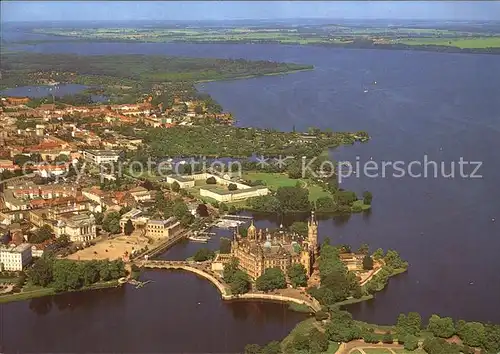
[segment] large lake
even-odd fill
[[[349,218],[332,218],[319,222],[320,239],[328,237],[335,243],[349,243],[355,247],[366,241],[373,248],[396,248],[410,263],[409,272],[391,280],[388,288],[373,300],[350,308],[356,318],[376,323],[393,323],[400,312],[419,311],[424,318],[433,313],[471,320],[500,322],[500,308],[496,305],[500,296],[500,185],[500,165],[498,159],[500,124],[500,61],[498,56],[378,50],[349,50],[314,47],[267,45],[221,45],[100,43],[46,43],[19,48],[46,53],[77,53],[83,55],[138,53],[207,57],[262,59],[314,64],[315,71],[235,81],[204,83],[198,88],[209,93],[229,111],[234,113],[240,125],[288,130],[315,127],[337,130],[366,130],[373,137],[368,143],[337,149],[332,154],[335,160],[365,161],[424,161],[424,156],[439,163],[445,162],[447,173],[453,160],[482,161],[479,179],[460,178],[458,164],[455,178],[350,177],[342,185],[358,192],[369,189],[374,194],[373,211],[368,215],[354,215]],[[198,338],[198,331],[238,327],[240,318],[226,308],[233,305],[220,304],[214,288],[191,275],[169,274],[158,278],[156,283],[136,292],[127,291],[118,298],[124,303],[121,308],[115,295],[100,294],[79,317],[67,324],[93,322],[105,317],[102,330],[120,334],[122,342],[130,343],[135,336],[122,321],[137,321],[137,333],[159,331],[172,350],[181,348],[178,342],[185,342],[185,351],[192,351],[195,342],[209,350],[224,352],[232,348],[234,337],[219,334],[217,344],[204,337]],[[54,321],[70,312],[53,308],[49,314],[36,316],[28,310],[29,302],[1,306],[11,334],[26,331],[26,326],[56,326]],[[151,322],[148,317],[138,318],[144,309],[127,303],[142,292],[164,297],[164,305],[146,312],[157,316]],[[195,308],[185,305],[194,292],[214,309],[202,317]],[[200,245],[180,244],[163,256],[182,260]],[[246,324],[260,341],[265,341],[266,332],[255,326]],[[120,350],[113,339],[102,344],[103,351]],[[283,220],[258,220],[257,227],[277,225]],[[276,337],[282,336],[289,323],[280,318]],[[67,346],[53,344],[36,349],[69,350]],[[78,336],[91,342],[92,333],[81,329]],[[184,336],[168,331],[175,324]],[[254,311],[268,311],[256,303]],[[95,295],[85,294],[81,301]],[[169,304],[175,297],[177,306]],[[215,239],[209,246],[217,247]],[[52,342],[60,341],[59,334]],[[142,300],[147,308],[149,300]],[[464,172],[473,172],[469,166]],[[115,320],[106,325],[112,316]]]

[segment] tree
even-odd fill
[[[402,260],[400,256],[396,251],[392,250],[388,250],[384,258],[386,265],[391,267],[395,269],[399,269],[406,268],[408,267],[408,263]]]
[[[274,267],[276,268],[269,268],[265,269],[264,273],[256,280],[256,286],[258,290],[263,291],[269,291],[277,289],[281,289],[286,287],[286,280],[284,275],[280,268]]]
[[[294,335],[294,336],[292,340],[294,350],[309,350],[309,339],[305,333],[299,332]]]
[[[498,353],[500,352],[500,325],[489,324],[485,324],[485,332],[483,344],[484,348],[489,352]]]
[[[378,248],[373,254],[373,259],[375,260],[379,260],[383,258],[384,258],[384,252],[382,248]]]
[[[174,181],[171,186],[171,190],[176,193],[180,191],[180,186],[178,182],[176,181]]]
[[[127,235],[131,235],[134,230],[134,227],[131,220],[129,218],[125,224],[124,229],[124,234]]]
[[[237,270],[234,274],[230,283],[230,289],[232,294],[242,294],[247,292],[250,290],[251,284],[249,276],[244,272],[240,270]]]
[[[214,179],[216,178],[212,176],[206,179],[206,184],[211,184],[213,185],[217,183],[216,179]]]
[[[306,270],[303,264],[299,263],[298,263],[291,265],[287,270],[287,274],[290,280],[291,284],[295,287],[302,287],[307,285],[307,277]]]
[[[185,215],[190,214],[188,207],[183,201],[179,199],[180,200],[175,201],[173,205],[173,211],[172,209],[173,216],[174,216],[178,219],[182,219]]]
[[[460,320],[456,324],[457,333],[462,340],[464,344],[475,347],[478,347],[484,343],[486,334],[484,324],[477,322],[467,322]]]
[[[314,353],[321,353],[327,351],[327,350],[329,346],[329,342],[327,337],[325,333],[320,332],[317,328],[314,328],[310,331],[309,336],[309,347],[311,352]]]
[[[412,335],[407,335],[404,340],[404,349],[409,351],[413,351],[418,348],[419,344],[418,339],[416,336]]]
[[[308,226],[306,222],[302,222],[296,221],[295,223],[294,221],[290,227],[290,231],[304,237],[305,236],[307,236],[308,232]]]
[[[407,318],[407,322],[410,329],[409,333],[411,334],[418,335],[420,332],[422,325],[422,320],[420,314],[416,312],[409,312]]]
[[[115,234],[119,233],[121,229],[120,226],[119,222],[121,217],[119,212],[111,212],[105,215],[102,224],[102,228],[106,231]]]
[[[57,260],[54,264],[53,270],[54,290],[59,291],[75,290],[81,288],[83,284],[83,280],[81,276],[81,267],[79,263],[73,261],[65,260]]]
[[[284,187],[279,187],[276,193],[276,198],[279,202],[282,210],[290,212],[295,211],[308,211],[311,209],[311,205],[309,201],[309,190],[305,188],[298,186],[282,186]]]
[[[41,243],[49,239],[53,238],[53,234],[52,229],[49,225],[42,225],[36,232],[36,233],[31,236],[29,241],[32,243]]]
[[[226,283],[230,283],[233,281],[235,274],[238,269],[238,263],[239,263],[238,259],[237,259],[233,257],[228,263],[224,265],[223,274],[223,278]]]
[[[379,343],[379,339],[378,337],[374,332],[366,331],[363,335],[363,340],[367,343],[374,344]]]
[[[201,217],[208,217],[209,215],[208,209],[206,205],[207,204],[202,203],[197,206],[196,213]]]
[[[228,190],[230,191],[234,191],[238,189],[237,185],[233,183],[230,183],[228,186]]]
[[[391,333],[392,332],[387,331],[383,336],[382,338],[382,342],[386,344],[392,344],[393,342],[393,337]]]
[[[360,254],[362,254],[367,255],[369,252],[369,245],[366,243],[364,243],[359,247],[357,252]]]
[[[99,280],[99,266],[98,262],[94,261],[87,261],[89,262],[84,262],[82,268],[82,272],[83,282],[85,286],[89,286],[89,285],[93,284]]]
[[[231,253],[231,240],[227,238],[223,237],[221,237],[220,240],[220,245],[219,252],[222,254],[227,254]]]
[[[453,319],[449,317],[445,317],[441,318],[440,316],[434,314],[430,317],[427,329],[434,334],[434,336],[442,338],[448,338],[452,337],[455,333],[455,327],[453,321]]]
[[[52,257],[44,255],[39,259],[35,261],[32,268],[28,272],[28,277],[31,282],[35,285],[39,285],[45,287],[52,282],[53,278],[53,267],[54,261]]]
[[[262,354],[281,354],[282,352],[280,342],[276,341],[270,341],[266,346],[262,348]]]
[[[369,255],[365,255],[363,259],[363,269],[366,270],[372,270],[373,268],[373,260]]]
[[[324,311],[319,311],[315,313],[315,318],[317,321],[321,321],[326,320],[329,318],[328,315],[328,313]]]
[[[199,262],[207,261],[208,260],[213,258],[215,254],[214,253],[214,252],[207,248],[202,248],[198,250],[193,257],[194,261]]]
[[[245,346],[244,351],[245,354],[261,354],[261,347],[257,344],[249,344]]]
[[[371,205],[371,204],[373,197],[371,192],[367,191],[366,190],[363,194],[363,203],[366,205]]]

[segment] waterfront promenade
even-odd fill
[[[257,300],[272,301],[292,303],[309,307],[312,311],[316,312],[320,310],[321,306],[315,299],[301,293],[295,289],[282,289],[287,294],[280,294],[279,291],[273,294],[257,292],[251,292],[244,294],[232,295],[229,286],[223,282],[217,274],[211,271],[211,262],[177,261],[151,260],[135,261],[137,266],[153,269],[159,269],[182,270],[191,272],[206,279],[216,286],[220,293],[223,300]]]

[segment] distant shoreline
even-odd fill
[[[254,41],[239,40],[203,41],[173,40],[175,41],[141,41],[122,39],[108,39],[86,38],[68,38],[68,40],[30,40],[10,42],[5,43],[6,47],[14,45],[34,45],[46,43],[131,43],[144,44],[151,43],[174,44],[269,44],[291,46],[306,46],[333,48],[354,49],[394,50],[420,51],[429,52],[465,54],[485,54],[500,55],[500,47],[476,48],[462,48],[450,46],[436,45],[418,45],[396,44],[351,43],[341,44],[343,43],[295,43],[291,42],[283,43],[279,41],[272,40]],[[309,69],[303,69],[299,71],[308,70]],[[65,37],[60,34],[59,37]],[[279,75],[277,73],[271,75]]]

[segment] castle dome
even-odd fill
[[[253,220],[252,218],[251,224],[248,228],[248,232],[256,232],[256,228],[253,222]]]

